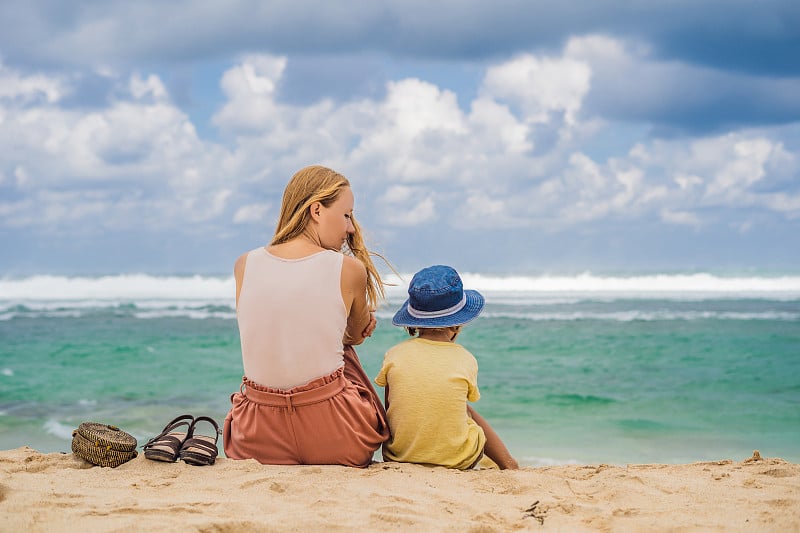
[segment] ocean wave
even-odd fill
[[[142,319],[173,318],[188,318],[198,320],[215,318],[216,319],[222,319],[231,320],[236,318],[236,312],[226,312],[199,310],[176,309],[172,310],[145,311],[132,314],[135,318]]]
[[[235,292],[235,284],[232,276],[222,277],[196,275],[192,276],[155,276],[144,274],[126,274],[120,275],[93,277],[73,277],[49,275],[41,275],[18,279],[8,278],[0,279],[0,300],[32,301],[113,300],[136,301],[142,300],[207,299],[230,299]]]
[[[72,433],[76,427],[66,425],[54,419],[47,419],[43,426],[43,429],[46,433],[65,440],[72,440]]]
[[[520,312],[488,312],[481,314],[482,318],[501,318],[534,321],[578,321],[589,320],[622,322],[645,321],[685,321],[708,320],[723,320],[756,321],[760,320],[781,321],[800,321],[800,313],[790,312],[771,312],[697,311],[649,311],[631,310],[629,311],[603,312],[585,312],[581,311],[573,312],[538,313]]]
[[[494,277],[477,274],[466,274],[462,276],[465,287],[473,287],[478,290],[503,292],[507,291],[545,293],[583,293],[608,292],[620,294],[631,293],[746,293],[788,293],[800,295],[800,276],[719,276],[706,273],[634,275],[624,276],[602,276],[589,273],[573,276],[546,276],[526,277],[522,276]]]
[[[584,407],[606,405],[617,402],[614,399],[592,395],[570,394],[549,394],[545,396],[545,401],[552,404],[564,407]]]
[[[576,275],[494,276],[477,273],[462,273],[465,288],[478,290],[489,295],[525,303],[529,301],[557,303],[570,303],[583,298],[691,298],[712,296],[725,297],[738,297],[800,298],[800,275],[782,275],[726,276],[704,273],[603,276],[587,272]],[[175,300],[229,302],[233,299],[235,284],[232,276],[156,276],[144,274],[127,274],[97,277],[77,277],[42,275],[23,278],[0,278],[0,302],[44,302],[81,301],[88,306],[101,302],[171,301]],[[385,289],[390,302],[402,302],[406,296],[407,284],[413,275],[404,274],[400,278],[393,274],[386,277],[386,282],[396,284]]]
[[[79,318],[102,315],[120,317],[130,317],[142,319],[149,319],[181,317],[195,319],[217,318],[222,319],[236,319],[235,306],[222,301],[191,301],[169,300],[160,301],[152,300],[134,302],[107,302],[93,300],[88,301],[33,302],[0,304],[0,321],[22,318]]]
[[[800,312],[793,310],[766,309],[756,311],[688,309],[662,309],[586,310],[563,310],[563,304],[543,304],[539,302],[525,307],[515,302],[513,310],[501,310],[509,303],[502,301],[496,304],[490,303],[478,319],[506,319],[530,321],[611,321],[615,322],[724,320],[743,321],[800,321]],[[6,305],[0,304],[0,322],[20,318],[80,318],[98,316],[128,317],[145,320],[165,318],[187,318],[195,320],[215,319],[236,320],[236,307],[218,302],[164,301],[146,301],[126,304],[112,303],[105,305],[96,301],[91,307],[82,303],[60,302],[56,304],[47,302]],[[382,308],[376,313],[379,321],[390,322],[395,312],[395,308]],[[551,310],[555,305],[559,310]]]
[[[521,464],[525,466],[539,467],[573,465],[584,464],[574,459],[557,459],[548,457],[530,456],[524,456],[520,458]]]

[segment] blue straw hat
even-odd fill
[[[435,265],[421,270],[413,276],[408,289],[409,298],[393,317],[392,323],[397,326],[420,328],[431,328],[457,326],[468,322],[479,315],[484,305],[484,297],[475,290],[464,290],[461,278],[451,266]]]

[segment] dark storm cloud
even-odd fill
[[[501,0],[493,2],[467,0],[435,2],[416,0],[325,2],[240,0],[221,2],[197,1],[168,2],[76,1],[41,0],[30,2],[4,2],[0,7],[0,50],[10,63],[24,62],[94,64],[109,62],[155,63],[223,56],[249,51],[295,54],[374,52],[421,58],[490,58],[525,51],[560,47],[572,34],[601,33],[639,40],[650,45],[658,56],[721,69],[779,76],[800,75],[800,3],[795,0],[770,0],[759,2],[736,0],[630,2],[617,0],[543,2],[539,1]]]
[[[340,55],[324,56],[302,56],[288,62],[278,90],[280,99],[290,104],[306,104],[318,101],[322,96],[339,100],[349,100],[364,97],[377,97],[384,94],[387,77],[378,58]]]
[[[648,62],[631,62],[622,68],[598,64],[593,73],[592,86],[584,105],[588,113],[610,119],[658,124],[662,131],[711,133],[756,124],[764,125],[793,123],[800,120],[800,77],[790,78],[760,77],[676,64]]]
[[[0,3],[0,62],[24,69],[83,69],[81,89],[69,97],[78,105],[100,100],[109,92],[108,81],[85,71],[94,69],[153,70],[164,74],[176,100],[186,105],[198,96],[180,81],[210,63],[219,64],[246,53],[269,53],[291,57],[280,90],[281,100],[301,105],[325,97],[343,100],[381,95],[386,82],[400,74],[393,64],[486,65],[522,53],[558,55],[571,37],[602,34],[646,50],[646,62],[629,65],[622,71],[593,64],[592,88],[583,107],[587,114],[604,118],[652,122],[660,132],[711,132],[739,126],[790,123],[800,119],[800,2],[793,0],[744,1],[736,0],[627,2],[615,0],[545,2],[541,1],[498,0],[494,2],[409,0],[328,2],[243,0],[155,2],[37,0]],[[452,86],[424,73],[411,74],[457,91],[462,105],[468,105],[466,85]]]

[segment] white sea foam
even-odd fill
[[[481,316],[485,318],[507,318],[520,320],[541,321],[564,321],[597,320],[621,322],[644,321],[679,321],[714,320],[730,320],[753,321],[761,320],[782,321],[800,321],[800,313],[768,311],[762,312],[673,311],[650,311],[632,310],[630,311],[600,312],[560,312],[552,313],[544,312],[540,313],[522,312],[485,312]]]
[[[43,428],[46,433],[50,434],[62,439],[68,440],[72,439],[72,433],[75,428],[61,423],[54,419],[49,419],[44,423]]]
[[[612,276],[595,275],[588,272],[572,276],[547,275],[535,276],[492,276],[470,273],[460,274],[465,288],[477,290],[489,299],[521,305],[534,304],[568,304],[586,300],[595,301],[611,301],[623,299],[644,299],[699,300],[717,298],[764,298],[782,300],[792,300],[800,298],[800,275],[766,276],[720,276],[707,273]],[[389,301],[402,301],[406,296],[407,284],[412,276],[404,274],[403,281],[393,276],[387,280],[397,285],[386,290]]]
[[[177,317],[195,319],[207,319],[211,318],[226,319],[232,319],[236,318],[236,313],[232,311],[228,312],[185,309],[169,309],[167,310],[156,310],[137,312],[133,314],[136,318],[145,319],[168,318],[175,318]]]
[[[699,292],[717,293],[788,292],[800,294],[800,276],[756,277],[729,277],[717,276],[706,273],[684,274],[665,274],[609,277],[584,273],[576,276],[502,277],[491,277],[479,274],[466,274],[462,276],[465,286],[487,291],[541,292],[550,293],[581,293],[604,292],[620,293]]]
[[[517,305],[569,304],[581,301],[610,301],[622,299],[650,299],[699,300],[713,298],[764,298],[780,300],[800,299],[800,275],[767,276],[723,276],[706,273],[604,276],[587,273],[570,276],[549,275],[531,276],[491,276],[483,274],[462,273],[465,288],[480,290],[490,300]],[[16,313],[15,306],[23,305],[27,310],[58,312],[68,310],[127,305],[134,303],[139,310],[196,308],[205,305],[233,306],[235,284],[232,276],[155,276],[143,274],[95,277],[74,277],[43,275],[24,278],[0,278],[0,319],[9,319],[9,313]],[[395,275],[387,276],[387,281],[397,285],[387,287],[387,298],[392,305],[404,301],[411,274],[398,279]]]
[[[14,376],[14,371],[10,368],[3,368],[1,372],[0,370],[0,373],[5,376],[10,377]]]
[[[534,466],[534,467],[551,466],[572,465],[583,464],[575,459],[558,459],[546,457],[525,456],[520,458],[520,463],[524,466]]]
[[[0,300],[33,301],[90,300],[116,300],[123,301],[188,299],[197,300],[223,300],[230,299],[234,293],[235,287],[233,277],[193,276],[154,276],[143,274],[132,274],[97,277],[73,277],[42,275],[18,279],[0,278]]]

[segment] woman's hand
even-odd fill
[[[376,314],[374,310],[370,310],[369,314],[370,318],[369,322],[362,332],[362,338],[366,338],[370,337],[376,328],[377,324]]]

